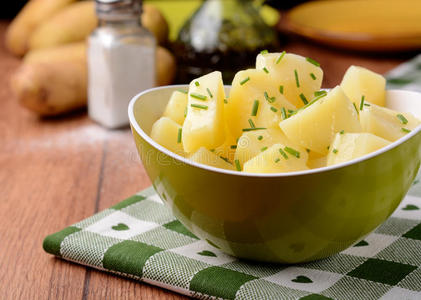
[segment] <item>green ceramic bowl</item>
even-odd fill
[[[157,192],[179,220],[194,234],[225,252],[241,258],[280,263],[294,263],[310,261],[326,257],[341,251],[363,238],[389,217],[404,197],[416,175],[420,165],[421,126],[396,142],[367,156],[345,163],[323,168],[289,173],[253,174],[224,170],[192,162],[169,151],[152,140],[149,136],[153,123],[160,117],[173,91],[188,86],[166,86],[145,91],[134,97],[129,104],[129,116],[135,143],[144,166]],[[409,111],[421,118],[421,93],[394,90],[387,92],[387,106],[400,111]]]

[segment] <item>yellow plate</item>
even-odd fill
[[[421,0],[326,0],[306,3],[291,10],[286,17],[286,26],[289,31],[316,41],[334,46],[359,50],[392,51],[412,50],[421,48]]]

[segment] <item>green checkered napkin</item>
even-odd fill
[[[419,173],[410,192],[389,219],[363,240],[342,252],[326,259],[309,263],[289,266],[246,262],[227,255],[205,242],[200,240],[175,219],[151,187],[131,197],[114,206],[47,237],[43,244],[45,251],[67,260],[136,279],[186,295],[204,299],[213,298],[236,299],[387,299],[421,299],[421,186]],[[421,81],[421,76],[414,76],[421,72],[421,55],[409,63],[402,65],[389,74],[390,84],[393,88],[403,88],[404,83],[409,84],[410,88],[419,87],[412,83]]]

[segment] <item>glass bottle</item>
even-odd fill
[[[140,24],[140,17],[142,9],[142,0],[96,0],[96,11],[99,21],[98,27],[91,35],[88,40],[88,113],[91,118],[107,128],[115,128],[124,126],[129,124],[127,110],[130,99],[138,93],[155,85],[155,60],[156,42],[154,36]]]
[[[178,61],[178,75],[176,80],[180,83],[187,83],[200,76],[215,70],[222,70],[224,82],[230,84],[237,71],[254,66],[257,53],[265,49],[272,51],[279,49],[277,36],[273,28],[269,27],[261,17],[254,1],[250,0],[205,0],[199,8],[182,27],[174,44],[174,51]]]

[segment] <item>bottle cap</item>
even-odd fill
[[[142,12],[142,0],[95,0],[96,4],[96,12],[99,18],[109,20],[116,20],[128,18],[139,17]]]

